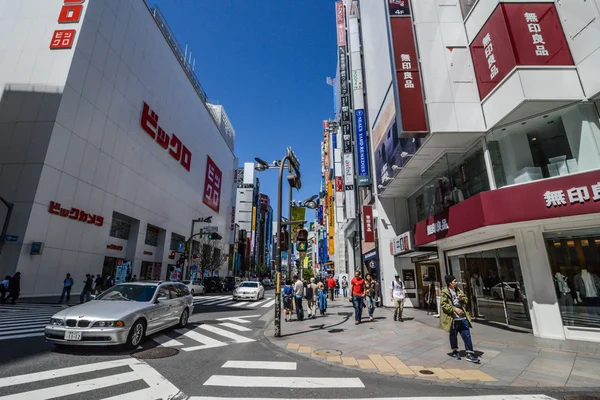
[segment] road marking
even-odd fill
[[[233,303],[234,303],[236,302],[231,300],[220,304],[218,305],[220,306],[225,306],[229,305]]]
[[[7,317],[0,317],[0,322],[16,322],[25,321],[27,322],[32,321],[37,321],[42,322],[49,323],[50,319],[54,314],[48,314],[46,317],[45,315],[39,316],[35,316]]]
[[[246,305],[250,302],[243,302],[239,303],[235,302],[237,303],[232,306],[235,307],[241,307]]]
[[[248,307],[255,307],[261,304],[268,302],[272,298],[267,298],[259,301],[255,302],[252,304],[248,305]]]
[[[364,388],[364,385],[359,378],[326,378],[304,377],[282,377],[260,376],[240,376],[218,375],[212,375],[204,384],[204,386],[248,387],[288,387],[296,389],[307,388],[313,389],[326,388]]]
[[[261,315],[247,315],[245,316],[227,317],[223,318],[219,318],[216,320],[221,321],[230,321],[240,323],[248,323],[252,322],[245,319],[250,318],[254,318],[261,317]]]
[[[168,347],[172,347],[183,346],[183,343],[169,337],[169,336],[162,334],[159,334],[149,337],[153,340],[163,346]]]
[[[266,308],[270,307],[275,304],[275,299],[272,300],[261,306],[262,308]]]
[[[247,338],[225,330],[218,328],[215,326],[203,324],[199,326],[199,328],[219,335],[225,337],[232,339],[237,343],[243,343],[254,342],[254,339]]]
[[[44,326],[40,326],[31,328],[23,329],[15,329],[16,327],[5,328],[10,330],[0,329],[0,334],[4,335],[5,334],[23,333],[40,332],[44,332],[45,329]],[[2,337],[1,335],[0,338]]]
[[[31,337],[44,336],[45,334],[43,331],[41,332],[26,334],[15,335],[5,336],[0,336],[0,340],[5,340],[23,338],[27,338]]]
[[[221,326],[228,327],[228,328],[243,332],[248,331],[252,331],[252,329],[248,328],[244,327],[246,326],[237,325],[232,323],[226,322],[218,324]]]
[[[450,399],[457,400],[557,400],[553,398],[543,395],[483,395],[481,396],[462,396],[450,397],[446,396],[442,397],[399,397],[377,398],[356,398],[352,400],[446,400]],[[264,400],[264,398],[250,398],[246,397],[242,398],[224,397],[198,396],[192,396],[187,399],[190,400]],[[299,398],[295,399],[287,397],[285,399],[281,398],[269,398],[269,400],[306,400]],[[320,399],[312,397],[312,400],[327,400],[325,399]],[[335,400],[333,399],[326,399],[329,400]],[[339,400],[345,400],[343,399],[336,399]]]
[[[39,327],[37,328],[44,328],[46,324],[43,324],[43,325],[38,322],[32,322],[30,323],[15,324],[11,325],[5,324],[0,324],[0,331],[13,329],[18,327],[23,329]]]
[[[294,362],[281,362],[259,361],[228,361],[221,367],[224,368],[253,369],[281,370],[296,370],[298,364]]]
[[[185,331],[177,330],[177,332],[184,335],[193,340],[203,344],[199,346],[184,347],[182,350],[187,351],[193,351],[206,349],[211,348],[227,346],[228,344],[211,338],[194,331]]]

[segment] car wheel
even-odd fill
[[[182,312],[179,322],[178,327],[179,328],[185,328],[188,322],[189,314],[189,312],[187,308]]]
[[[134,349],[138,347],[143,340],[145,335],[145,323],[141,320],[137,320],[132,326],[130,330],[127,338],[126,347],[130,349]]]
[[[190,289],[192,290],[190,292],[193,297],[195,294],[194,289]]]

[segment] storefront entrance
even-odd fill
[[[437,311],[436,294],[436,282],[439,286],[440,279],[440,269],[438,261],[425,261],[416,263],[417,285],[417,289],[419,305],[419,308],[427,309],[429,311]]]
[[[528,329],[532,329],[527,300],[527,296],[516,246],[493,248],[493,243],[486,249],[471,252],[467,249],[447,253],[450,273],[455,276],[461,289],[468,295],[471,315],[477,320],[516,326]]]
[[[162,263],[142,262],[140,276],[139,280],[161,280]]]

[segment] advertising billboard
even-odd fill
[[[358,172],[358,186],[367,186],[371,183],[369,171],[369,160],[366,129],[365,113],[363,109],[360,109],[355,111],[355,119],[356,141],[357,158],[358,164],[357,168]]]

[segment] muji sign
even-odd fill
[[[213,210],[218,213],[220,208],[220,192],[222,184],[222,173],[221,171],[210,157],[211,156],[207,156],[207,160],[205,180],[204,193],[203,202]]]
[[[192,154],[189,149],[185,146],[174,132],[170,137],[158,124],[159,117],[144,101],[143,106],[143,110],[141,118],[141,125],[145,132],[153,138],[164,150],[168,150],[169,154],[177,161],[188,171],[190,171]]]
[[[63,0],[63,5],[59,14],[58,19],[58,24],[78,24],[80,21],[83,14],[83,4],[86,0]],[[76,29],[62,29],[53,31],[53,34],[50,45],[50,49],[70,49],[73,45],[76,33]]]

